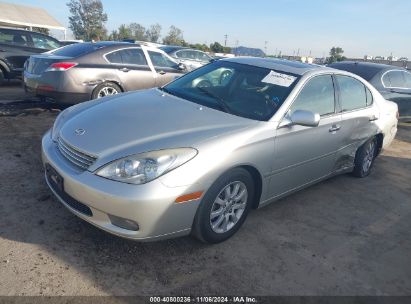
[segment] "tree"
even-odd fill
[[[332,62],[342,61],[346,59],[347,58],[342,55],[344,52],[344,50],[340,47],[332,47],[329,54],[330,54],[330,57],[328,59],[328,63],[334,63]]]
[[[163,38],[163,43],[169,45],[184,45],[185,43],[182,30],[172,25],[167,36]]]
[[[155,42],[154,43],[158,42],[158,41],[160,37],[162,28],[160,24],[156,23],[156,24],[150,26],[149,30],[148,28],[147,30],[145,36],[146,34],[146,39],[151,42]]]
[[[216,42],[215,42],[211,44],[210,45],[210,50],[215,53],[222,53],[224,52],[224,48],[220,43]]]
[[[132,37],[132,33],[130,29],[127,25],[123,24],[121,24],[118,29],[117,41],[118,40],[131,39]]]
[[[146,33],[146,28],[140,24],[136,23],[131,23],[129,26],[130,34],[131,32],[131,37],[136,40],[143,41],[147,40]]]
[[[71,16],[69,16],[69,27],[72,31],[76,39],[82,39],[86,41],[93,40],[101,40],[106,38],[107,32],[105,25],[107,18],[107,14],[104,13],[103,6],[101,0],[70,0],[70,2],[66,4],[69,8]]]

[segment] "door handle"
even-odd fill
[[[128,68],[124,67],[124,68],[119,69],[120,71],[125,72],[129,72],[130,70]]]
[[[371,122],[378,120],[378,117],[377,117],[374,115],[370,117],[369,120]]]
[[[163,71],[161,71],[157,72],[161,75],[165,75],[167,73]]]
[[[329,130],[329,132],[335,132],[341,129],[341,126],[339,125],[332,125],[332,126]]]

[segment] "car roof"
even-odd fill
[[[179,46],[169,45],[165,45],[167,46],[162,46],[158,48],[160,49],[167,53],[173,52],[181,49],[190,49],[187,47]]]
[[[227,61],[244,64],[275,70],[281,71],[297,75],[302,75],[310,71],[317,70],[330,70],[330,68],[325,67],[317,65],[304,63],[296,61],[293,61],[282,59],[266,58],[252,57],[237,57],[233,58],[221,59]]]
[[[334,63],[327,66],[333,68],[343,70],[356,74],[369,81],[380,72],[384,72],[390,70],[405,70],[404,68],[390,65],[373,63],[369,62],[347,61],[342,62]]]

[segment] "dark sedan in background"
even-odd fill
[[[5,79],[13,79],[22,77],[23,67],[25,62],[29,57],[31,55],[45,52],[62,46],[59,41],[47,35],[26,30],[6,28],[0,28],[0,84]]]
[[[403,68],[388,65],[365,62],[359,62],[345,61],[328,65],[330,67],[350,72],[358,75],[366,80],[374,86],[383,96],[387,100],[393,101],[398,104],[400,120],[411,120],[411,72]]]
[[[60,103],[73,104],[123,92],[162,86],[180,76],[185,72],[185,67],[175,61],[161,50],[137,44],[132,44],[125,42],[90,42],[69,45],[59,49],[40,55],[31,56],[25,66],[24,75],[24,85],[27,91],[41,97],[51,99]]]

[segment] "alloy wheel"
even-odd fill
[[[225,233],[233,228],[237,223],[242,216],[245,210],[247,202],[248,197],[248,193],[246,185],[240,181],[235,181],[225,186],[220,192],[217,196],[212,206],[210,216],[210,224],[213,231],[217,233]]]
[[[364,172],[368,172],[370,169],[375,156],[375,150],[376,146],[375,141],[371,141],[367,147],[366,149],[362,167]]]
[[[97,98],[101,98],[107,96],[118,94],[118,92],[115,88],[107,86],[108,87],[104,87],[98,92],[97,97]]]

